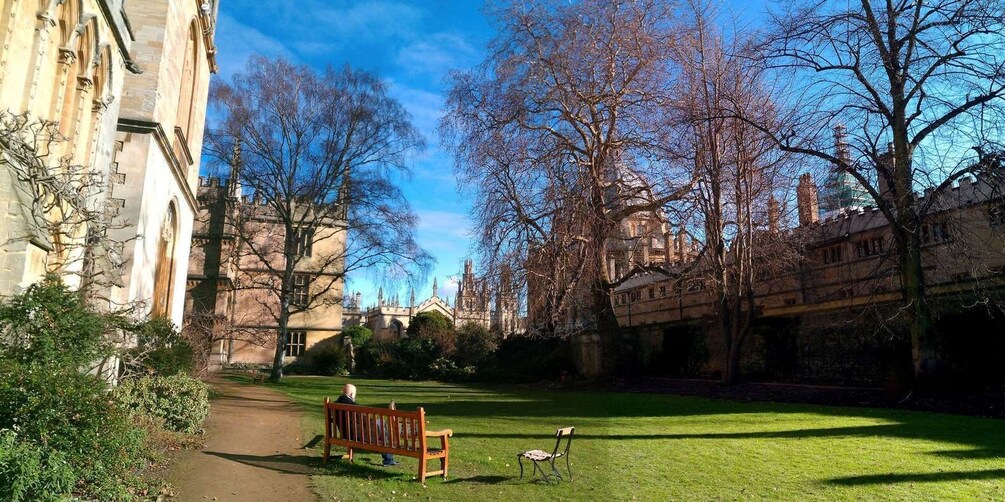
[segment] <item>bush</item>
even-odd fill
[[[75,486],[79,480],[85,495],[102,500],[127,498],[126,483],[144,462],[143,431],[133,427],[129,414],[110,401],[106,382],[94,376],[82,374],[74,369],[64,369],[6,361],[0,368],[0,403],[6,403],[0,409],[0,429],[17,430],[19,449],[26,452],[35,447],[43,452],[42,456],[29,455],[19,467],[8,464],[3,468],[19,478],[18,485],[45,490],[56,488],[67,475],[62,459],[70,466]],[[30,492],[29,499],[45,496],[68,495],[68,492]],[[32,472],[32,465],[41,470]]]
[[[72,490],[77,480],[75,471],[60,452],[40,447],[32,442],[21,440],[12,430],[0,430],[0,500],[15,502],[40,500],[44,501],[64,499]]]
[[[455,344],[456,348],[455,359],[458,365],[464,367],[473,366],[477,368],[489,360],[498,348],[500,337],[479,324],[467,323],[457,330]]]
[[[209,397],[208,386],[200,380],[181,374],[164,377],[154,377],[148,376],[124,381],[114,392],[116,400],[126,409],[163,419],[166,427],[170,430],[191,433],[196,432],[203,421],[209,414]]]
[[[349,337],[352,341],[353,346],[358,349],[367,345],[373,337],[373,334],[371,330],[363,326],[352,326],[344,329],[342,333],[344,337]]]
[[[123,359],[127,373],[169,376],[182,373],[189,374],[195,369],[195,356],[192,346],[179,332],[169,319],[158,317],[124,327],[136,337],[137,346],[127,351]]]
[[[96,312],[84,302],[78,293],[72,292],[55,277],[50,276],[42,281],[29,287],[24,293],[10,298],[0,306],[0,353],[4,359],[16,361],[21,364],[59,368],[83,369],[113,352],[105,334],[108,329],[108,319]]]
[[[544,380],[558,380],[563,372],[574,372],[575,368],[568,355],[568,341],[555,338],[533,338],[518,336],[511,336],[501,341],[495,355],[478,369],[478,378],[485,380],[516,382],[528,382]]]
[[[336,337],[322,341],[312,346],[301,355],[294,364],[289,365],[284,371],[293,374],[308,374],[328,376],[333,376],[346,374],[348,365],[348,355],[346,349],[338,344]]]

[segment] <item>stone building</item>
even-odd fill
[[[59,134],[67,138],[36,159],[41,168],[68,170],[68,166],[79,166],[89,175],[82,184],[88,210],[102,217],[80,222],[65,217],[71,204],[61,203],[42,212],[39,207],[47,198],[34,183],[26,182],[6,143],[0,175],[0,207],[7,220],[0,228],[0,294],[10,294],[38,280],[46,272],[60,273],[71,286],[94,286],[95,298],[107,298],[112,305],[142,305],[140,312],[166,316],[179,326],[182,320],[185,271],[187,263],[210,74],[216,71],[214,38],[216,0],[150,0],[125,2],[118,0],[6,0],[0,12],[0,34],[5,38],[0,59],[0,106],[9,113],[25,114],[29,121],[57,121]],[[101,284],[87,284],[98,275],[103,277]],[[54,232],[54,219],[62,229]]]
[[[4,113],[0,182],[0,296],[15,293],[42,278],[47,272],[60,273],[71,286],[79,287],[82,282],[86,236],[95,226],[92,221],[79,221],[69,215],[73,207],[46,207],[45,200],[51,198],[34,179],[39,174],[78,165],[80,181],[92,177],[106,180],[112,160],[114,140],[126,75],[140,71],[133,61],[133,35],[121,1],[84,0],[6,0],[0,8],[0,35],[3,39],[0,55],[0,113]],[[90,186],[81,204],[98,211],[107,204],[108,192],[100,186]],[[17,142],[38,143],[38,150],[25,157],[17,154]],[[10,127],[16,114],[32,126],[23,132]],[[39,129],[40,120],[58,123],[50,130]]]
[[[881,386],[896,372],[910,372],[910,354],[904,315],[895,307],[902,298],[888,223],[879,208],[857,206],[852,198],[820,215],[818,189],[809,174],[803,174],[797,187],[799,227],[779,231],[778,239],[802,245],[801,260],[788,272],[760,278],[756,285],[757,322],[752,337],[745,343],[742,369],[746,374],[768,379]],[[924,280],[936,315],[937,328],[944,337],[943,348],[963,373],[989,381],[1001,380],[1005,339],[997,335],[1003,326],[994,313],[1005,293],[1005,187],[995,180],[961,178],[957,185],[938,193],[930,191],[918,195],[919,204],[933,203],[922,228]],[[627,340],[637,349],[638,365],[658,373],[682,375],[715,372],[724,366],[725,349],[712,321],[713,306],[700,281],[671,268],[665,273],[637,273],[617,289],[613,303]]]
[[[431,296],[417,304],[414,289],[410,294],[408,306],[403,305],[397,296],[385,299],[382,287],[378,292],[377,303],[369,308],[361,308],[361,296],[358,292],[343,305],[348,315],[343,317],[345,326],[364,325],[373,332],[375,337],[382,339],[396,339],[404,336],[412,318],[419,313],[434,311],[440,313],[458,327],[471,323],[480,325],[504,337],[523,332],[524,321],[519,314],[519,306],[507,273],[503,275],[497,288],[489,288],[489,279],[476,277],[473,270],[473,263],[470,259],[465,261],[464,269],[453,306],[445,299],[438,296],[438,286],[434,278]],[[491,302],[494,293],[496,302]]]
[[[215,178],[199,178],[198,209],[193,230],[188,273],[186,315],[190,328],[203,329],[213,342],[212,364],[272,364],[276,344],[279,312],[278,280],[270,270],[282,269],[282,247],[285,241],[285,230],[264,199],[243,194],[232,173],[231,181]],[[345,250],[345,223],[343,212],[342,219],[322,228],[314,228],[311,234],[298,232],[293,240],[299,259],[294,273],[293,306],[307,309],[291,315],[288,327],[289,341],[285,354],[294,359],[316,344],[340,334],[343,325],[342,304],[343,284],[339,270],[322,269],[320,264],[338,263]],[[242,232],[235,228],[237,211],[250,216],[243,224]],[[251,252],[243,235],[254,239],[258,253]],[[275,243],[275,253],[262,256]]]

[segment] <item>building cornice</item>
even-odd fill
[[[185,199],[194,212],[198,207],[197,200],[189,185],[185,170],[171,145],[168,136],[159,122],[125,118],[120,118],[118,124],[118,130],[125,132],[145,134],[150,134],[155,138],[164,156],[168,161],[173,175]]]

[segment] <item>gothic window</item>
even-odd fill
[[[397,338],[402,338],[404,332],[404,328],[402,323],[397,319],[393,319],[390,324],[390,330],[393,335]]]
[[[823,248],[823,260],[825,264],[838,263],[842,261],[842,247],[839,245]]]
[[[867,257],[880,254],[884,251],[883,238],[880,237],[869,239],[864,239],[856,243],[856,253],[858,257]]]
[[[933,243],[948,242],[952,240],[952,237],[945,222],[936,222],[938,223],[927,224],[923,224],[921,228],[921,239],[923,244]]]
[[[308,274],[295,274],[293,279],[292,298],[292,304],[299,307],[306,307],[309,301],[309,291],[311,279]]]
[[[303,257],[308,257],[312,256],[312,249],[314,237],[314,233],[313,229],[296,229],[294,232],[294,249],[296,256]]]
[[[167,214],[162,224],[157,249],[157,258],[155,270],[152,316],[166,316],[170,314],[173,277],[174,273],[174,259],[177,220],[175,206],[172,202],[168,207]]]
[[[667,294],[667,289],[665,285],[661,285],[660,288],[660,295],[661,297],[665,297]]]
[[[654,288],[650,287],[648,290],[648,298],[650,299],[654,299],[655,297],[655,292]]]
[[[306,331],[302,330],[294,330],[292,331],[288,331],[288,339],[285,352],[286,356],[296,357],[301,355],[304,353],[306,342]]]

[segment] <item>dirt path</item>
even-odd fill
[[[218,500],[223,501],[311,501],[317,499],[309,489],[307,476],[318,459],[302,450],[300,410],[280,393],[260,386],[244,385],[220,379],[211,382],[220,396],[212,401],[211,414],[205,424],[207,440],[204,449],[181,452],[169,477],[177,495],[173,500],[188,501]]]

